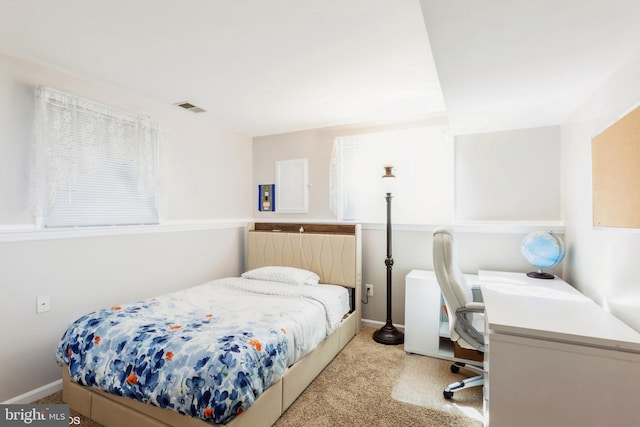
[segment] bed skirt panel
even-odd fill
[[[199,419],[179,414],[171,410],[157,407],[119,396],[112,395],[99,390],[93,389],[78,385],[70,380],[67,370],[63,366],[63,400],[73,409],[85,416],[106,427],[166,427],[170,426],[181,427],[210,427],[215,425],[203,421]],[[282,379],[263,392],[250,409],[230,422],[225,426],[234,427],[270,426],[281,416],[282,396]]]
[[[282,412],[284,412],[335,357],[356,333],[356,315],[352,312],[348,317],[344,319],[337,331],[318,345],[314,351],[306,356],[288,369],[287,374],[283,378],[283,403]]]
[[[358,316],[355,312],[351,312],[343,321],[337,331],[339,335],[339,350],[342,350],[354,336],[358,333],[360,325],[360,320]]]
[[[313,380],[333,358],[339,352],[339,334],[334,333],[318,345],[317,350],[307,355],[288,369],[287,374],[283,378],[283,412],[288,408]]]

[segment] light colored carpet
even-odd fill
[[[63,404],[62,391],[58,391],[58,392],[36,401],[31,403],[38,404]],[[80,427],[102,427],[101,425],[85,417],[73,410],[69,410],[69,417],[80,417]]]
[[[480,388],[474,388],[455,393],[454,399],[447,401],[442,396],[442,390],[448,384],[465,377],[462,373],[454,374],[449,371],[450,362],[416,355],[407,355],[402,346],[386,346],[372,341],[373,328],[364,328],[309,386],[276,423],[274,427],[325,427],[348,426],[402,427],[476,427],[482,425],[482,392]],[[35,403],[62,403],[61,391]],[[100,427],[82,416],[82,427]]]
[[[475,387],[455,392],[453,398],[449,400],[443,399],[443,389],[447,385],[470,376],[477,375],[472,372],[461,369],[459,374],[453,374],[450,370],[451,362],[413,354],[407,354],[404,358],[403,369],[393,390],[392,396],[395,400],[467,417],[483,422],[483,393],[481,387]]]
[[[474,427],[483,425],[475,416],[478,409],[482,415],[482,391],[477,388],[475,400],[472,389],[463,391],[450,402],[442,397],[443,388],[450,383],[460,380],[464,375],[450,373],[450,363],[442,360],[414,355],[407,355],[402,345],[388,346],[376,343],[372,338],[374,328],[363,328],[360,332],[301,395],[276,423],[276,427],[374,426],[379,427],[419,426],[430,427]],[[452,411],[451,405],[457,405],[460,410]],[[421,372],[421,365],[428,366],[427,371]],[[422,397],[425,390],[430,390],[427,398]],[[471,396],[464,396],[470,391]]]

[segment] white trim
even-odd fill
[[[445,225],[449,226],[457,232],[464,233],[509,234],[526,234],[533,231],[551,231],[557,234],[564,234],[565,226],[563,222],[559,220],[552,221],[525,220],[521,221],[491,221],[463,222],[448,224],[392,224],[393,231],[432,231],[441,226]],[[386,230],[386,223],[381,223],[350,221],[338,221],[334,218],[326,219],[282,219],[270,217],[260,217],[253,220],[255,222],[304,223],[326,223],[349,224],[360,224],[363,230]]]
[[[168,232],[195,231],[214,229],[244,228],[252,219],[223,219],[219,220],[167,221],[158,225],[94,227],[37,229],[34,225],[22,225],[0,226],[0,243],[44,240],[78,238],[135,234],[144,234]]]
[[[441,225],[449,225],[455,232],[462,233],[493,234],[527,234],[534,231],[551,231],[556,234],[564,234],[565,227],[561,221],[516,221],[512,222],[502,221],[490,221],[486,222],[466,223],[440,224],[393,224],[391,228],[395,231],[422,231],[429,232],[434,230]],[[362,225],[362,229],[382,230],[386,229],[386,224],[378,224],[371,223]]]
[[[58,380],[22,394],[6,401],[2,402],[2,404],[28,404],[33,402],[37,400],[62,390],[62,379],[58,379]]]
[[[94,227],[39,229],[33,224],[0,225],[0,243],[60,239],[135,234],[143,234],[167,232],[195,231],[215,229],[243,228],[252,222],[267,222],[271,221],[287,223],[357,223],[353,222],[337,221],[333,219],[297,219],[254,218],[250,219],[218,219],[175,221],[165,221],[161,224],[157,225]],[[455,231],[460,233],[499,234],[527,234],[533,231],[551,231],[560,235],[564,234],[565,226],[561,221],[489,221],[483,222],[449,224]],[[442,224],[393,224],[393,231],[423,231],[430,232]],[[362,230],[386,230],[386,224],[379,223],[362,223]]]
[[[451,226],[456,232],[504,234],[526,234],[535,231],[550,231],[556,234],[564,234],[565,228],[563,221],[533,221],[489,221],[477,222],[455,223]]]
[[[378,329],[386,324],[386,322],[385,322],[362,318],[361,321],[361,326],[364,327],[369,327],[373,328]],[[399,330],[404,331],[405,327],[405,325],[401,325],[397,324],[394,323],[394,326]]]
[[[640,229],[636,228],[617,227],[597,226],[593,226],[593,230],[597,232],[611,232],[616,233],[614,232],[635,233],[640,233]]]

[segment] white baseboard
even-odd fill
[[[1,403],[4,404],[28,404],[42,398],[54,393],[62,389],[62,378],[53,382],[35,389],[20,395]]]
[[[377,329],[385,325],[386,322],[377,321],[368,319],[361,318],[361,326],[365,327],[369,327]],[[404,331],[405,326],[394,323],[394,326],[399,330]]]

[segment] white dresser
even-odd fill
[[[485,422],[492,427],[560,426],[564,427],[609,426],[640,426],[640,335],[594,302],[557,277],[552,280],[532,279],[521,273],[480,271],[478,275],[485,305],[488,343],[485,359]]]

